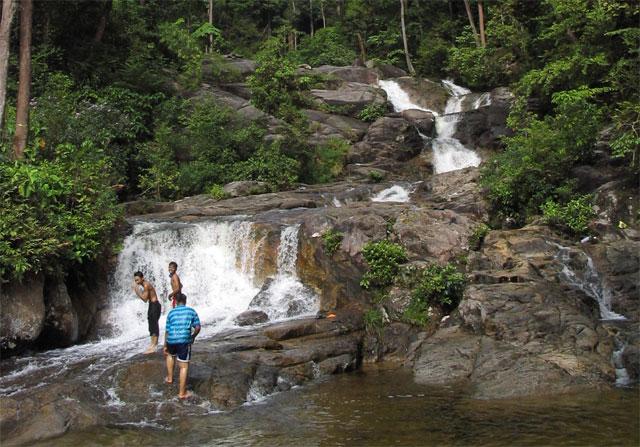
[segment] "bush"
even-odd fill
[[[368,333],[375,333],[380,335],[383,329],[384,323],[384,317],[380,309],[371,309],[364,313],[364,318],[365,328]]]
[[[301,92],[309,88],[312,80],[308,77],[296,75],[296,67],[290,60],[285,57],[286,48],[283,42],[275,36],[265,42],[261,51],[256,57],[257,67],[255,73],[246,80],[251,91],[251,102],[258,108],[268,113],[291,123],[305,119],[299,108],[308,102]]]
[[[570,200],[565,206],[561,205],[552,200],[548,200],[541,208],[545,222],[564,231],[570,235],[575,236],[585,235],[589,233],[588,224],[596,215],[592,207],[590,196],[583,196]]]
[[[469,239],[468,243],[470,249],[475,251],[479,250],[483,242],[485,237],[488,233],[490,229],[486,224],[482,223],[475,227],[473,232]]]
[[[417,285],[412,292],[412,300],[414,308],[422,308],[429,305],[440,305],[447,308],[454,308],[462,298],[465,285],[465,280],[464,275],[456,270],[455,266],[448,264],[443,267],[438,265],[432,264],[423,270],[418,277]]]
[[[213,198],[217,200],[221,200],[226,198],[228,197],[222,186],[218,184],[214,184],[209,187],[208,194]]]
[[[380,104],[370,103],[362,109],[362,111],[358,114],[357,118],[363,121],[368,122],[372,122],[384,116],[386,112],[386,104]]]
[[[386,240],[375,242],[370,242],[365,245],[363,249],[363,255],[370,269],[364,274],[360,284],[363,288],[368,289],[372,287],[385,287],[392,284],[399,270],[399,265],[407,260],[406,251],[402,246]]]
[[[378,171],[372,171],[369,171],[368,176],[370,180],[374,183],[379,183],[383,180],[385,176],[384,173],[382,173]]]
[[[348,142],[342,139],[336,138],[330,138],[327,142],[316,147],[314,151],[314,156],[310,172],[312,174],[311,183],[327,183],[333,180],[342,173],[350,146]]]
[[[280,142],[276,142],[267,147],[262,147],[251,157],[247,160],[236,165],[235,175],[236,179],[253,180],[266,182],[275,190],[284,189],[288,188],[298,180],[298,174],[300,166],[298,161],[283,154],[280,148]]]
[[[532,119],[513,137],[505,138],[506,149],[489,162],[482,172],[482,183],[488,190],[488,197],[492,212],[498,219],[511,218],[522,225],[526,220],[527,216],[538,213],[541,205],[549,199],[565,201],[571,197],[574,187],[574,181],[566,174],[578,163],[585,163],[590,159],[593,146],[596,140],[601,118],[603,112],[591,99],[598,91],[584,88],[555,94],[553,100],[556,106],[555,116],[546,116],[544,120]]]
[[[94,258],[111,244],[114,225],[121,216],[121,210],[117,207],[115,194],[108,180],[111,167],[103,152],[88,142],[79,147],[70,144],[58,146],[51,160],[40,160],[8,162],[0,164],[0,255],[0,277],[5,280],[14,277],[20,278],[24,273],[45,271],[59,274],[64,264],[76,263]]]
[[[328,255],[331,256],[338,250],[341,244],[343,237],[343,233],[339,232],[340,231],[334,229],[330,229],[322,235],[325,250]]]

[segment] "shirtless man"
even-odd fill
[[[176,301],[177,297],[181,294],[182,289],[182,285],[179,277],[177,271],[178,266],[176,262],[173,261],[169,263],[168,271],[169,269],[169,275],[171,279],[171,285],[172,291],[167,298],[171,301],[172,308],[176,308]]]
[[[161,313],[161,306],[156,293],[155,289],[151,283],[145,280],[142,272],[138,271],[134,273],[134,280],[133,289],[137,296],[142,300],[149,303],[148,312],[148,323],[151,340],[151,344],[144,354],[150,354],[155,352],[157,348],[159,332],[159,327],[158,323]]]

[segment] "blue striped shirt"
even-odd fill
[[[166,343],[170,344],[191,343],[191,329],[201,324],[198,316],[194,309],[182,304],[178,304],[175,308],[170,311],[166,320]]]

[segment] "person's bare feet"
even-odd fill
[[[164,382],[167,384],[171,384],[173,383],[173,379],[169,379],[168,377],[165,377]]]
[[[157,346],[151,346],[143,353],[146,354],[152,354],[156,352],[157,348]]]
[[[178,395],[179,399],[186,399],[192,396],[192,393],[188,391],[183,395],[178,394],[180,395]]]

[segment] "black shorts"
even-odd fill
[[[170,355],[177,357],[178,362],[189,362],[191,354],[191,344],[185,343],[181,343],[177,344],[167,344],[167,349]]]
[[[158,323],[161,313],[161,306],[159,301],[149,302],[148,313],[148,319],[149,331],[151,336],[159,336],[159,327]]]

